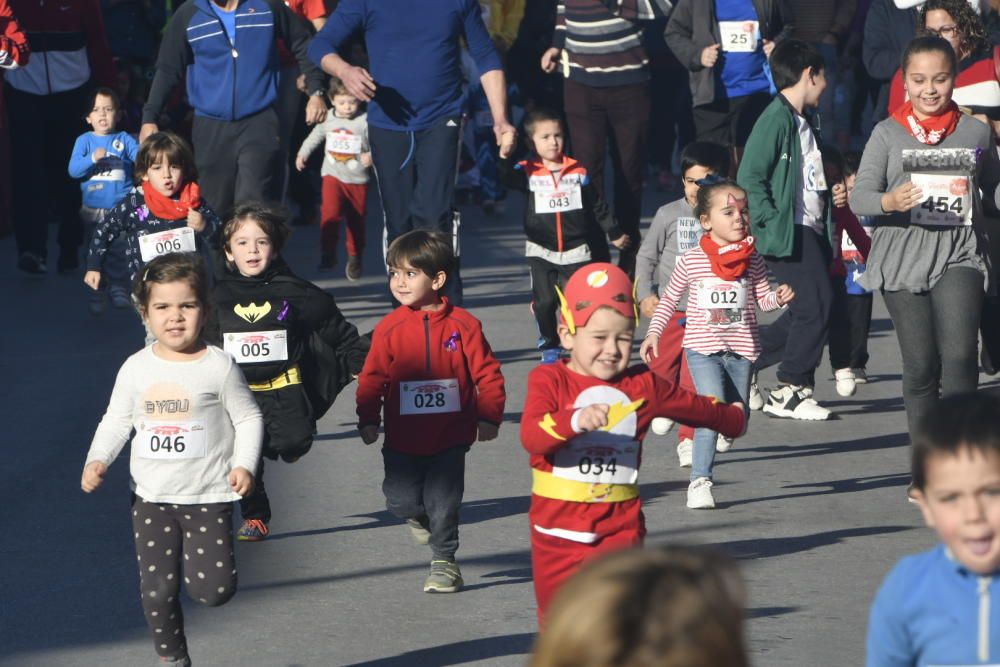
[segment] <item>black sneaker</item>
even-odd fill
[[[17,266],[19,270],[29,274],[38,275],[47,273],[47,266],[44,258],[36,254],[29,252],[22,252],[19,257]]]
[[[80,262],[78,254],[75,250],[64,250],[60,252],[57,262],[57,271],[61,274],[67,274],[76,272],[80,266]]]

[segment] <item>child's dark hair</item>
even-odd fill
[[[702,166],[721,176],[729,173],[731,161],[729,148],[715,142],[697,141],[688,144],[681,153],[680,164],[682,177],[691,167]]]
[[[554,121],[559,123],[561,129],[565,129],[562,116],[558,113],[552,110],[544,108],[537,108],[527,113],[523,121],[525,136],[530,139],[533,136],[535,127],[539,122]]]
[[[203,258],[196,251],[186,253],[171,253],[154,258],[142,269],[133,286],[133,296],[141,315],[147,313],[152,285],[182,281],[187,282],[195,293],[204,310],[209,307],[208,292],[208,275]]]
[[[924,415],[920,421],[913,439],[912,454],[912,482],[917,489],[923,490],[926,484],[928,460],[937,455],[955,456],[963,449],[980,453],[1000,455],[1000,398],[985,392],[970,392],[941,399]]]
[[[443,271],[449,277],[453,269],[455,258],[451,242],[445,235],[439,232],[418,229],[407,233],[395,239],[389,247],[386,254],[387,267],[396,268],[408,265],[418,269],[431,278]]]
[[[843,156],[844,160],[844,177],[856,175],[859,169],[862,155],[860,151],[846,151]]]
[[[988,32],[983,21],[971,3],[967,0],[927,0],[920,9],[917,21],[917,34],[922,35],[930,35],[926,30],[926,17],[928,12],[937,10],[946,12],[954,21],[958,33],[961,37],[961,49],[969,56],[978,56],[987,54],[990,49],[990,41]]]
[[[136,157],[134,169],[134,179],[136,184],[141,184],[150,167],[158,162],[161,157],[165,157],[169,164],[180,166],[184,183],[197,180],[198,176],[191,147],[185,139],[171,132],[164,131],[152,134],[142,143]]]
[[[715,192],[724,188],[734,188],[741,191],[745,194],[745,190],[736,182],[730,179],[710,176],[699,181],[700,188],[697,194],[696,205],[694,209],[694,216],[700,220],[701,216],[707,216],[711,207],[711,201]]]
[[[225,250],[231,252],[230,241],[232,237],[245,222],[253,220],[269,239],[276,255],[282,250],[291,231],[286,223],[287,215],[280,209],[259,201],[249,201],[237,205],[228,221],[224,225],[222,233],[222,243]]]
[[[343,81],[336,77],[331,77],[328,86],[327,95],[332,100],[337,95],[345,95],[353,97],[355,96],[349,91]]]
[[[744,636],[744,583],[731,559],[703,547],[670,547],[616,551],[587,563],[559,590],[547,615],[545,628],[538,638],[528,667],[579,667],[583,665],[607,667],[745,667],[749,665]]]
[[[87,104],[84,110],[84,117],[88,116],[93,110],[96,105],[98,96],[105,96],[111,99],[113,108],[116,112],[121,110],[121,101],[117,92],[110,88],[106,87],[99,87],[92,90],[91,94],[87,98]]]
[[[917,54],[938,52],[944,54],[950,64],[950,69],[953,76],[957,71],[957,57],[950,43],[946,40],[938,36],[928,35],[926,36],[921,36],[911,40],[904,51],[901,61],[901,69],[905,75],[912,57]]]
[[[824,59],[815,46],[809,43],[795,39],[789,39],[779,42],[773,50],[769,61],[775,86],[779,91],[796,85],[807,70],[812,74],[823,71],[825,67]]]

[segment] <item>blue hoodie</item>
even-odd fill
[[[981,576],[967,570],[950,556],[942,544],[932,550],[903,558],[887,576],[875,598],[870,615],[867,643],[867,667],[932,667],[990,665],[1000,664],[1000,614],[993,613],[991,601],[996,596],[1000,601],[1000,580],[993,576]]]
[[[135,139],[126,132],[118,132],[108,135],[98,135],[93,132],[86,132],[77,138],[68,165],[68,174],[75,179],[81,179],[82,205],[98,209],[111,209],[132,189],[134,164],[139,146]],[[99,147],[106,151],[106,156],[95,162],[92,155]]]

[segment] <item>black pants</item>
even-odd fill
[[[787,311],[770,326],[762,328],[760,334],[762,353],[755,366],[759,370],[780,361],[777,373],[778,382],[810,387],[815,385],[815,370],[819,364],[828,335],[828,327],[833,298],[833,288],[829,270],[832,252],[828,241],[813,230],[800,225],[795,225],[793,255],[786,258],[766,258],[767,266],[779,283],[789,284],[795,292],[795,299],[787,306]]]
[[[831,366],[835,371],[841,369],[865,369],[869,358],[867,345],[871,322],[873,303],[873,294],[856,295],[848,294],[842,280],[838,280],[834,285],[834,300],[831,312],[829,332],[829,353]],[[837,288],[838,282],[841,288]]]
[[[561,347],[557,331],[557,313],[560,306],[555,286],[563,288],[574,272],[587,263],[579,263],[568,265],[555,264],[536,257],[527,257],[532,285],[533,309],[541,340],[539,348],[544,349],[552,349]]]
[[[245,519],[259,519],[269,523],[272,516],[270,502],[263,482],[264,466],[264,457],[276,461],[279,457],[290,463],[308,452],[312,445],[315,432],[315,423],[308,400],[301,384],[297,384],[270,391],[254,392],[254,396],[261,411],[265,422],[265,432],[262,447],[262,457],[255,475],[255,483],[251,492],[240,501],[241,516]]]
[[[229,216],[234,204],[250,200],[278,200],[283,179],[282,163],[279,157],[279,124],[276,110],[269,108],[237,121],[225,121],[195,116],[192,131],[192,139],[199,176],[199,182],[205,199],[223,220]]]
[[[614,212],[619,225],[631,239],[631,246],[619,254],[619,266],[630,275],[634,274],[635,256],[640,245],[640,220],[643,178],[646,163],[647,139],[649,130],[650,100],[648,83],[603,87],[592,87],[567,79],[564,83],[564,98],[573,156],[590,172],[592,182],[600,193],[604,195],[605,156],[610,146],[614,179]],[[590,245],[597,257],[600,246]],[[606,248],[606,240],[600,240],[601,244]]]
[[[911,439],[915,433],[920,420],[939,398],[976,390],[978,382],[977,343],[984,290],[983,274],[973,268],[955,268],[947,270],[930,291],[916,294],[906,291],[883,292],[884,299],[898,337],[903,367],[903,396]]]
[[[83,227],[79,215],[81,200],[80,186],[67,174],[67,163],[76,139],[86,128],[82,122],[86,96],[86,87],[43,96],[18,91],[8,84],[4,88],[10,132],[11,156],[16,161],[11,167],[12,211],[18,253],[29,252],[46,258],[50,215],[54,212],[59,223],[58,240],[61,254],[74,254],[83,242]]]
[[[140,578],[142,606],[158,655],[166,657],[179,657],[187,654],[187,650],[180,596],[180,580],[183,575],[188,596],[207,606],[220,606],[233,597],[237,587],[237,572],[234,559],[232,525],[232,503],[185,505],[149,502],[133,495],[132,519]]]
[[[694,107],[692,113],[698,141],[711,141],[726,146],[744,147],[747,140],[758,118],[771,101],[770,93],[761,92],[738,97],[717,99],[710,104]]]
[[[395,516],[402,519],[414,519],[427,516],[431,535],[429,542],[435,560],[453,561],[459,545],[459,512],[464,491],[465,456],[470,446],[464,445],[451,448],[434,455],[422,456],[402,453],[386,447],[382,449],[384,459],[385,477],[382,487],[386,500],[386,507]]]

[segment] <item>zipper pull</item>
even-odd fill
[[[236,49],[234,47],[231,52],[234,59],[238,57],[238,53]]]

